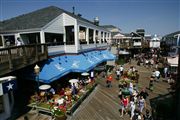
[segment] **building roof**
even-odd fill
[[[120,33],[121,32],[111,32],[111,36],[113,36]]]
[[[123,33],[123,35],[125,35],[127,37],[132,37],[131,33]]]
[[[145,30],[141,28],[139,28],[135,31],[138,32],[145,32]]]
[[[118,28],[112,25],[102,25],[102,27],[107,28]]]
[[[10,19],[0,22],[0,32],[9,31],[21,30],[28,29],[34,29],[41,28],[60,15],[60,14],[65,13],[79,20],[81,20],[87,22],[91,24],[95,24],[94,23],[90,21],[79,16],[64,10],[54,6],[51,6],[44,8],[34,11],[30,13],[24,14]]]
[[[180,31],[176,31],[176,32],[171,33],[164,36],[163,35],[163,39],[165,37],[174,37],[174,35],[180,34]]]
[[[101,27],[103,27],[107,29],[119,29],[117,30],[121,31],[121,29],[113,25],[101,25]]]

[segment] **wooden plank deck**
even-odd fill
[[[52,117],[48,115],[42,114],[39,113],[38,115],[38,112],[36,110],[32,110],[30,111],[26,114],[18,118],[17,120],[26,120],[24,117],[26,116],[28,119],[27,120],[51,120],[52,118]]]
[[[119,90],[118,85],[118,83],[115,79],[113,82],[113,87],[111,88],[106,88],[105,79],[102,79],[99,84],[94,91],[81,105],[75,112],[73,115],[68,117],[68,120],[125,120],[130,119],[129,116],[130,115],[125,115],[122,117],[120,117],[119,109],[119,105],[118,90]],[[125,65],[125,69],[129,68],[132,65],[134,65],[138,70],[140,74],[140,76],[139,83],[140,83],[142,87],[140,89],[148,87],[149,83],[149,78],[151,75],[152,69],[143,67],[144,66],[137,66],[134,61],[132,64],[127,64]],[[169,87],[168,83],[167,83],[160,81],[161,82],[155,83],[155,87],[153,92],[150,92],[148,89],[149,96],[147,100],[146,99],[148,109],[151,109],[150,102],[149,100],[158,96],[161,95],[167,94],[168,92],[167,88]]]
[[[118,85],[118,81],[114,80],[111,88],[107,88],[106,86],[105,79],[101,79],[98,85],[92,93],[87,97],[73,114],[74,115],[68,116],[67,120],[126,120],[130,119],[129,115],[125,115],[122,117],[120,117],[119,106],[118,90],[119,91]],[[126,69],[133,65],[137,68],[140,74],[140,76],[139,83],[140,83],[142,87],[139,89],[148,87],[149,81],[148,81],[151,74],[152,69],[146,68],[142,66],[137,66],[134,61],[132,64],[127,64],[124,66],[125,68]],[[147,108],[149,109],[151,108],[149,100],[158,96],[161,95],[167,94],[168,92],[167,88],[169,87],[168,83],[166,83],[161,81],[157,83],[155,83],[154,91],[152,92],[151,93],[148,89],[147,91],[149,92],[149,96],[147,100]],[[41,114],[39,116],[37,115],[39,114],[30,112],[26,114],[28,116],[29,120],[49,120],[53,119],[49,116]],[[23,116],[16,120],[24,120],[24,116]]]

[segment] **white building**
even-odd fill
[[[16,42],[17,38],[21,38],[22,42],[25,44],[39,44],[37,43],[44,44],[42,43],[48,44],[48,54],[50,58],[46,60],[42,61],[41,71],[39,73],[39,81],[45,83],[49,83],[60,78],[61,77],[71,72],[85,72],[92,70],[100,64],[109,60],[114,60],[115,56],[105,49],[107,49],[111,40],[111,32],[105,28],[98,25],[97,16],[94,22],[92,22],[79,16],[59,8],[52,6],[45,8],[26,14],[22,15],[0,22],[0,48],[3,48],[7,46],[14,46]],[[11,109],[8,107],[11,106],[8,102],[1,103],[7,108],[5,111],[6,114],[1,114],[0,112],[0,119],[7,119],[11,113]],[[11,98],[6,95],[0,94],[0,101],[7,100]],[[1,117],[1,115],[4,115],[4,118]],[[34,52],[32,51],[26,51],[29,52]],[[29,77],[34,77],[33,75]],[[31,78],[34,80],[36,78]]]
[[[107,47],[107,43],[111,40],[111,32],[106,29],[90,21],[79,16],[54,6],[49,6],[51,7],[44,8],[27,14],[21,15],[11,19],[0,22],[1,27],[0,28],[0,47],[5,47],[6,45],[6,40],[9,40],[11,45],[15,44],[17,38],[20,37],[23,41],[25,44],[40,43],[49,43],[49,47],[48,48],[49,54],[52,54],[60,52],[61,53],[76,53],[99,47],[103,47],[103,46]]]
[[[152,48],[160,48],[160,39],[155,33],[154,38],[153,36],[149,43],[151,49]]]

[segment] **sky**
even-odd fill
[[[89,20],[93,20],[97,15],[100,21],[100,25],[113,25],[121,29],[123,33],[128,33],[134,31],[139,28],[145,29],[146,34],[157,34],[161,36],[180,30],[180,0],[0,0],[0,21],[1,21],[24,14],[46,7],[51,6],[55,6],[71,12],[74,5],[75,9],[75,13],[80,14],[85,18]]]

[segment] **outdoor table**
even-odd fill
[[[51,86],[46,84],[39,86],[39,89],[42,90],[47,90],[51,88]]]
[[[86,72],[85,72],[80,75],[84,76],[88,76],[90,74]]]
[[[68,81],[72,84],[71,85],[72,87],[74,83],[77,89],[78,88],[78,84],[79,80],[77,79],[72,79]]]

